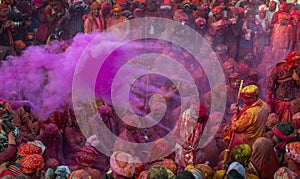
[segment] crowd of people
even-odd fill
[[[188,26],[201,35],[213,49],[213,55],[200,47],[192,47],[201,51],[208,60],[217,57],[218,63],[222,66],[226,82],[226,90],[218,83],[211,87],[203,69],[188,52],[179,47],[164,43],[158,51],[163,54],[177,59],[191,74],[198,88],[200,103],[194,103],[192,95],[184,96],[181,102],[179,91],[179,85],[159,75],[151,74],[143,76],[134,83],[130,92],[130,105],[138,115],[125,115],[122,119],[117,115],[116,108],[103,99],[97,98],[95,102],[91,101],[82,103],[80,115],[81,121],[77,119],[72,106],[72,102],[68,102],[55,111],[46,119],[39,118],[29,99],[20,97],[13,99],[3,96],[0,105],[0,178],[68,178],[72,179],[131,178],[163,179],[172,178],[199,179],[238,178],[282,179],[291,178],[300,178],[300,101],[299,97],[300,81],[300,3],[274,0],[267,1],[255,0],[240,0],[190,1],[146,0],[89,1],[75,0],[71,1],[53,0],[5,0],[0,2],[0,60],[7,60],[7,56],[19,56],[28,46],[49,44],[53,40],[67,42],[58,53],[63,53],[78,33],[102,33],[111,27],[116,29],[123,28],[124,34],[130,34],[138,24],[129,20],[145,17],[161,17],[179,22],[184,26]],[[150,24],[144,31],[150,34],[159,33],[168,35],[172,38],[177,34],[181,38],[188,38],[188,34],[177,29],[158,28],[157,24]],[[165,112],[161,121],[152,127],[142,128],[149,121],[142,121],[141,116],[149,115],[151,120],[159,118],[161,112]],[[160,57],[148,63],[151,68],[157,70],[164,60]],[[212,105],[225,105],[225,112],[208,112]],[[226,103],[212,104],[212,97],[226,96]],[[209,60],[202,65],[214,71],[214,60]],[[154,142],[153,149],[141,148],[139,144]],[[101,127],[106,126],[117,138],[104,132]],[[164,100],[155,97],[149,98],[157,92],[163,96]],[[205,130],[215,131],[212,136],[207,136]],[[132,146],[124,145],[123,140],[131,142]],[[206,146],[200,146],[201,140],[206,142]],[[184,89],[190,89],[187,83]],[[186,110],[182,111],[184,105]]]

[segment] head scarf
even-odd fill
[[[282,167],[278,169],[274,175],[274,179],[297,179],[297,174],[285,167]]]
[[[156,179],[168,179],[168,175],[167,171],[164,167],[157,165],[153,165],[155,166],[151,166],[151,167],[148,171],[147,178]]]
[[[99,10],[101,6],[100,5],[97,1],[96,1],[92,3],[90,7],[91,12],[93,10]]]
[[[286,62],[291,63],[289,62],[299,61],[300,59],[300,53],[296,51],[293,51],[291,52],[287,55]]]
[[[297,163],[300,164],[300,142],[293,142],[286,145],[286,151],[287,157],[288,157]]]
[[[204,178],[207,179],[211,179],[213,176],[213,170],[209,165],[203,164],[198,164],[194,166],[196,167],[194,168],[198,168],[202,170],[204,174]]]
[[[194,175],[190,172],[189,171],[185,171],[181,173],[175,178],[178,179],[195,179]]]
[[[42,155],[42,148],[37,146],[33,144],[25,144],[21,145],[18,149],[18,155],[23,156],[21,157],[25,157],[29,155],[36,154]]]
[[[46,147],[41,141],[37,140],[33,140],[35,141],[27,142],[28,144],[32,144],[37,146],[41,148],[42,149],[42,153],[43,155],[46,149]]]
[[[134,164],[134,160],[132,156],[130,154],[122,152],[123,151],[117,151],[113,153],[110,159],[110,166],[113,172],[119,175],[127,177],[132,177],[134,174],[135,168]]]
[[[278,15],[278,19],[289,19],[289,14],[285,12],[280,12]]]
[[[103,2],[101,5],[101,9],[105,9],[110,10],[111,6],[110,7],[110,3],[106,2]]]
[[[44,160],[42,156],[38,154],[34,154],[27,156],[22,160],[21,164],[23,172],[27,174],[31,174],[36,172],[40,170],[41,170],[44,165]]]
[[[201,168],[194,168],[190,170],[189,170],[194,176],[196,179],[204,179],[205,177],[205,175]]]
[[[274,128],[273,127],[280,122],[279,116],[275,113],[270,113],[267,119],[266,126],[270,128]]]
[[[88,138],[87,137],[86,144],[84,145],[89,146],[96,147],[100,145],[100,142],[96,134],[93,135]]]
[[[239,174],[243,176],[244,179],[246,179],[246,171],[243,165],[238,162],[232,162],[229,166],[227,171],[226,174],[230,174],[228,173],[232,170],[236,170]]]
[[[59,165],[59,161],[57,161],[57,160],[53,158],[49,158],[46,162],[45,164],[45,168],[48,169],[49,168],[56,169]]]
[[[241,96],[247,98],[251,97],[256,96],[258,95],[259,91],[258,87],[255,85],[248,85],[250,86],[245,86],[241,91]]]
[[[240,145],[235,146],[232,150],[231,157],[231,161],[236,161],[240,163],[244,166],[247,167],[250,161],[252,149],[251,148],[248,144],[242,144]]]
[[[68,167],[69,166],[61,166],[57,167],[58,168],[54,171],[56,172],[54,173],[62,179],[67,179],[67,175],[70,175],[71,173],[71,172]]]
[[[294,132],[294,128],[292,124],[288,123],[280,123],[278,124],[272,128],[272,130],[274,134],[281,142],[277,143],[279,149],[280,148],[281,150],[285,150],[285,145],[290,141],[296,138],[296,133]]]
[[[261,178],[266,178],[269,176],[273,176],[275,172],[279,169],[280,165],[279,166],[278,160],[273,148],[274,148],[273,143],[268,139],[264,137],[261,137],[256,140],[252,146],[253,150],[252,154],[251,159],[252,164],[254,165],[258,172]]]
[[[73,171],[70,176],[69,178],[72,179],[91,179],[91,178],[90,174],[86,171],[82,169],[74,171]]]
[[[154,165],[159,165],[164,167],[169,170],[175,174],[177,173],[177,168],[176,164],[173,160],[169,159],[164,159],[161,161],[155,162]]]
[[[55,175],[56,176],[54,172],[54,169],[52,168],[48,168],[45,174],[45,178],[50,179],[55,179]]]
[[[45,135],[49,137],[57,137],[55,136],[59,135],[59,130],[57,126],[57,125],[50,123],[51,124],[47,124],[44,131]]]

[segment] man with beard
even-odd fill
[[[117,33],[119,37],[121,34],[121,37],[119,38],[126,37],[127,35],[130,31],[130,23],[126,23],[124,24],[122,23],[127,21],[127,18],[123,16],[122,17],[121,11],[122,13],[121,7],[119,5],[115,5],[112,10],[112,15],[107,21],[107,28],[111,28],[111,30],[112,33],[117,35]],[[110,27],[114,27],[112,28]],[[123,33],[120,33],[121,32]]]
[[[300,53],[295,51],[289,53],[285,61],[278,64],[271,72],[268,87],[268,92],[267,101],[270,108],[278,115],[282,122],[292,122],[292,115],[300,111],[299,107],[300,105],[299,95],[300,81],[299,77],[300,73],[299,67]]]
[[[289,23],[288,25],[289,18],[289,14],[285,12],[281,12],[278,16],[278,23],[277,23],[274,25],[271,37],[271,44],[272,52],[274,55],[274,59],[273,59],[276,63],[284,59],[288,53],[289,52],[291,51],[293,43],[292,38],[293,38],[292,31],[292,27]]]
[[[90,11],[91,9],[89,16],[84,22],[84,33],[90,33],[98,31],[99,32],[103,32],[104,30],[104,23],[101,17],[100,16],[100,12],[99,14],[100,8],[100,4],[98,2],[94,2],[90,7]]]

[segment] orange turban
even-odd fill
[[[42,156],[38,154],[33,154],[28,156],[27,156],[23,159],[21,164],[22,168],[22,170],[25,172],[23,173],[30,174],[36,172],[43,168],[44,164],[44,160]]]
[[[21,145],[18,149],[18,154],[23,157],[25,157],[33,154],[37,154],[42,155],[42,148],[37,146],[38,145],[30,144],[23,144],[25,145]]]

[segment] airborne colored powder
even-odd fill
[[[89,88],[96,89],[96,96],[104,98],[106,101],[111,102],[110,95],[110,90],[113,78],[120,67],[128,60],[140,54],[145,53],[145,46],[144,42],[135,42],[122,46],[116,50],[106,59],[101,59],[101,50],[109,51],[119,42],[106,33],[99,34],[78,34],[69,44],[70,46],[63,53],[62,47],[65,43],[52,40],[51,44],[42,46],[31,46],[26,49],[20,57],[10,57],[1,64],[0,73],[0,80],[1,84],[0,91],[0,95],[3,100],[12,101],[28,101],[31,105],[38,118],[43,121],[47,119],[51,113],[57,110],[61,110],[64,105],[71,100],[72,86],[75,69],[81,55],[88,46],[96,37],[101,43],[97,45],[93,51],[97,51],[97,59],[106,61],[100,71],[96,85]],[[147,52],[159,51],[157,49],[153,49]],[[152,87],[152,91],[159,90]]]

